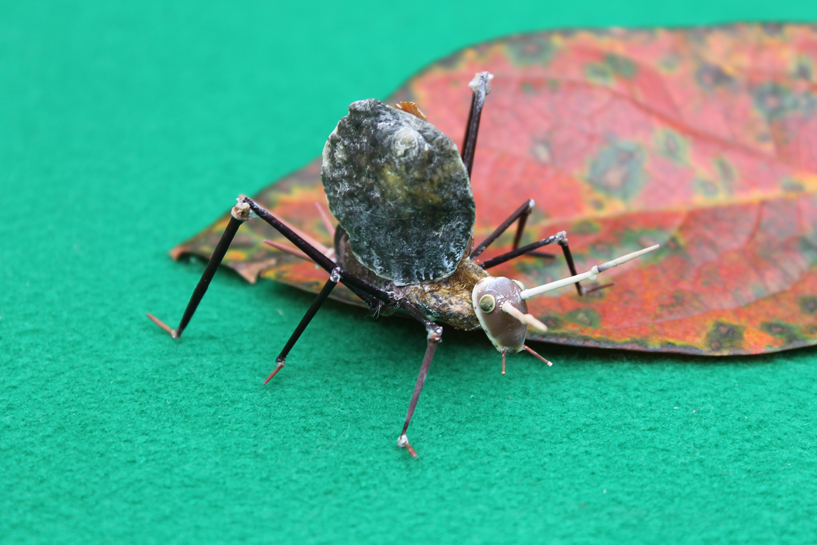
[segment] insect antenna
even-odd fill
[[[525,300],[537,295],[588,279],[593,280],[601,273],[612,268],[627,262],[640,256],[653,251],[660,247],[658,244],[629,254],[593,267],[587,272],[560,280],[548,283],[537,287],[521,291],[521,298]]]

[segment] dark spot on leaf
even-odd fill
[[[668,72],[672,72],[676,71],[681,64],[681,58],[678,54],[670,53],[663,57],[659,62],[659,66]]]
[[[564,320],[584,326],[596,328],[600,326],[601,322],[599,314],[595,310],[588,308],[583,308],[572,311],[564,315]]]
[[[639,193],[645,177],[643,171],[645,155],[640,145],[634,142],[620,140],[612,143],[601,151],[591,163],[588,178],[588,182],[602,192],[626,201],[630,200]]]
[[[698,179],[694,181],[694,185],[698,192],[699,193],[705,196],[710,197],[716,196],[719,192],[719,186],[710,180]]]
[[[659,129],[657,132],[657,140],[660,152],[673,161],[684,166],[688,165],[689,159],[689,144],[686,139],[673,130],[667,129]]]
[[[782,182],[782,187],[785,192],[789,192],[794,193],[801,192],[805,190],[804,186],[799,182],[795,180],[791,179],[784,179]]]
[[[537,161],[543,164],[552,164],[553,162],[552,147],[550,141],[545,137],[541,138],[533,138],[531,141],[530,153]]]
[[[800,237],[798,241],[799,250],[802,256],[810,266],[817,264],[817,241],[813,240],[805,235]]]
[[[596,243],[591,246],[591,253],[594,257],[604,259],[610,258],[613,252],[610,243]]]
[[[610,85],[613,81],[613,73],[609,66],[602,64],[589,64],[584,68],[585,75],[587,79],[604,85]]]
[[[714,160],[715,165],[717,169],[721,179],[726,182],[731,182],[735,180],[736,176],[734,168],[727,160],[722,157],[719,157]]]
[[[792,114],[802,115],[813,113],[817,105],[817,101],[814,96],[805,92],[794,92],[790,89],[776,82],[764,82],[751,89],[755,107],[771,121],[777,120]]]
[[[548,64],[557,50],[557,46],[553,42],[550,36],[519,35],[509,38],[507,44],[507,49],[511,62],[518,66],[522,66],[539,65],[544,66]]]
[[[809,81],[814,80],[814,68],[812,64],[806,59],[802,58],[798,60],[797,67],[795,71],[796,77]]]
[[[579,235],[590,234],[598,233],[600,229],[598,222],[591,220],[582,220],[573,225],[568,235],[573,234]]]
[[[632,79],[635,75],[637,71],[637,65],[629,58],[615,54],[610,54],[606,56],[605,60],[608,66],[617,74],[626,79]]]
[[[541,320],[550,330],[561,329],[561,320],[558,316],[554,315],[548,315]]]
[[[801,296],[799,299],[799,305],[802,312],[808,314],[817,314],[817,296]]]
[[[777,320],[772,322],[765,322],[760,325],[761,330],[768,334],[781,339],[788,344],[792,343],[800,339],[800,336],[796,328],[789,324]]]
[[[704,64],[698,68],[695,77],[700,86],[705,89],[712,89],[732,83],[733,78],[723,70],[720,66],[711,64]]]
[[[715,323],[707,334],[706,339],[707,344],[715,351],[726,350],[736,350],[741,348],[744,338],[744,327],[734,324],[719,321]]]

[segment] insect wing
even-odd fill
[[[437,128],[422,119],[373,99],[354,102],[349,108],[349,115],[343,118],[329,137],[324,149],[321,175],[330,210],[348,234],[352,250],[360,262],[378,275],[403,285],[444,278],[454,272],[469,243],[475,219],[475,205],[469,180],[455,144]]]

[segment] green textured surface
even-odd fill
[[[546,369],[530,356],[510,357],[508,376],[499,375],[499,356],[479,334],[445,333],[410,433],[421,457],[415,461],[394,446],[424,349],[424,332],[407,320],[370,320],[359,310],[331,302],[321,311],[273,385],[260,384],[312,297],[269,282],[250,287],[234,274],[219,274],[184,339],[174,343],[145,319],[147,310],[175,323],[203,267],[172,262],[165,252],[225,211],[239,192],[249,193],[314,158],[350,101],[387,95],[417,69],[465,45],[517,31],[570,26],[699,24],[744,20],[814,20],[817,12],[814,2],[691,1],[668,3],[581,0],[529,4],[470,2],[467,9],[435,2],[389,5],[276,6],[271,3],[20,3],[0,1],[0,470],[0,543],[233,543],[237,542],[332,543],[672,542],[803,543],[815,541],[817,508],[817,430],[815,426],[817,350],[807,349],[763,357],[705,360],[537,345],[557,364]]]

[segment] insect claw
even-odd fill
[[[506,375],[506,351],[504,348],[501,353],[502,355],[502,375]]]
[[[402,434],[398,439],[397,443],[398,447],[402,448],[406,448],[413,458],[417,458],[417,454],[409,442],[406,434]]]
[[[172,336],[172,338],[178,338],[179,336],[177,330],[173,329],[163,322],[151,314],[147,313],[147,317],[162,329]]]
[[[278,361],[276,367],[273,372],[269,375],[263,383],[263,385],[265,385],[284,367],[285,363],[282,359],[281,361]]]

